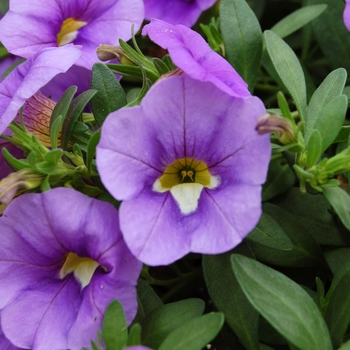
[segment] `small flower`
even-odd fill
[[[142,35],[148,35],[151,40],[163,48],[168,50],[171,58],[175,65],[182,70],[188,75],[194,79],[202,81],[209,81],[228,94],[233,96],[242,97],[250,96],[247,85],[240,76],[226,60],[210,48],[206,41],[196,32],[182,25],[173,25],[159,20],[153,19],[150,24],[146,25],[142,31]]]
[[[55,76],[60,73],[67,71],[81,55],[80,50],[71,45],[58,48],[50,48],[42,50],[17,67],[7,76],[5,80],[0,83],[0,134],[4,132],[8,126],[15,118],[18,112],[25,102],[37,92]]]
[[[126,247],[119,230],[118,213],[112,205],[88,197],[74,190],[65,188],[59,188],[39,194],[28,194],[15,199],[6,209],[0,220],[1,257],[0,266],[0,296],[1,322],[4,334],[12,343],[19,347],[35,349],[64,349],[79,350],[90,345],[91,340],[96,342],[98,330],[102,324],[103,313],[112,300],[118,299],[123,306],[129,325],[136,313],[137,305],[135,286],[141,269],[141,263],[134,258]]]
[[[11,0],[10,9],[0,23],[0,40],[10,53],[27,58],[44,48],[61,46],[71,43],[81,46],[82,55],[76,64],[90,70],[97,59],[95,49],[101,42],[112,45],[117,45],[120,38],[127,42],[131,37],[131,31],[132,23],[137,31],[143,20],[144,11],[142,0],[81,0],[68,2],[64,0],[33,0],[24,5],[22,0]]]
[[[120,208],[121,229],[125,240],[133,254],[140,260],[149,265],[162,265],[169,264],[190,252],[213,254],[225,252],[237,245],[255,226],[261,216],[261,184],[265,181],[270,155],[269,135],[259,136],[255,129],[258,119],[265,111],[263,104],[257,97],[235,98],[226,94],[212,84],[194,80],[185,75],[162,80],[152,87],[139,106],[121,109],[109,115],[102,127],[101,138],[97,148],[97,165],[103,184],[116,199],[123,201]]]
[[[144,0],[145,10],[145,18],[149,20],[153,18],[157,18],[163,20],[172,24],[182,24],[189,27],[193,26],[197,21],[201,13],[205,10],[212,6],[217,0],[171,0],[173,1],[165,0]]]

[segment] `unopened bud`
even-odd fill
[[[117,59],[121,64],[134,66],[136,65],[125,53],[123,49],[119,47],[102,44],[100,44],[96,51],[98,58],[102,61],[106,61],[114,59]]]
[[[0,203],[8,204],[12,201],[15,196],[17,191],[21,188],[32,189],[36,188],[40,186],[44,178],[45,177],[41,175],[28,169],[23,169],[12,173],[0,181]]]
[[[266,113],[258,119],[258,123],[256,127],[258,134],[262,134],[274,132],[277,137],[282,144],[290,144],[296,142],[294,128],[290,120],[284,118],[277,115],[271,115]]]

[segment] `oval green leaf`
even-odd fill
[[[167,336],[186,321],[199,316],[204,312],[204,302],[200,299],[187,299],[177,302],[167,304],[152,311],[141,321],[142,333],[142,344],[154,349],[157,349]]]
[[[291,343],[296,346],[299,350],[332,350],[332,347],[328,330],[326,325],[318,308],[311,298],[299,285],[281,273],[254,260],[240,255],[233,254],[231,258],[232,268],[244,292],[251,303],[270,324]]]
[[[306,90],[305,77],[301,66],[297,57],[291,48],[276,34],[271,31],[265,31],[264,35],[266,43],[267,50],[275,69],[283,83],[291,95],[298,110],[301,120],[305,120],[306,110]]]
[[[222,34],[226,52],[226,57],[229,62],[237,71],[247,83],[250,90],[252,93],[261,60],[263,43],[260,25],[254,13],[245,0],[221,0],[219,12],[220,14],[220,29]]]
[[[218,334],[224,323],[224,315],[221,313],[213,313],[192,319],[183,324],[171,333],[164,341],[158,349],[159,350],[201,350]]]

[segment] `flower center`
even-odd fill
[[[153,190],[161,193],[166,191],[170,191],[173,197],[179,206],[182,213],[186,215],[192,213],[197,209],[200,196],[202,189],[205,187],[212,189],[216,188],[219,184],[219,177],[211,175],[206,164],[193,158],[181,158],[168,166],[161,177],[157,179],[153,185]]]
[[[60,31],[57,35],[57,42],[58,46],[62,46],[66,44],[70,43],[74,41],[78,34],[78,30],[88,24],[87,23],[87,22],[82,21],[78,21],[72,18],[67,18],[69,19],[64,20]]]
[[[68,274],[73,272],[76,278],[81,284],[83,288],[89,284],[96,269],[99,265],[97,262],[90,258],[84,258],[80,257],[76,254],[71,252],[67,254],[65,262],[60,272],[60,278],[62,279]]]

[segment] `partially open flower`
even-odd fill
[[[71,189],[65,188],[59,188],[39,194],[26,194],[14,200],[6,209],[0,220],[0,260],[0,303],[2,328],[5,335],[14,345],[28,349],[64,349],[79,350],[83,347],[89,347],[91,339],[96,342],[98,331],[101,327],[104,312],[111,301],[118,299],[123,306],[128,324],[132,321],[137,309],[136,284],[141,268],[141,263],[134,258],[124,243],[119,229],[118,214],[115,208],[110,204],[93,199]]]

